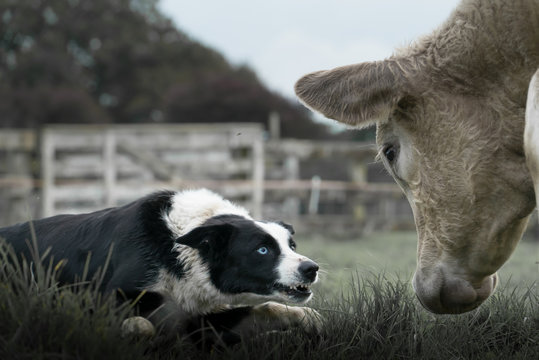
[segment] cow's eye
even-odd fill
[[[266,255],[268,252],[268,251],[267,247],[261,247],[257,249],[257,252],[262,255]]]
[[[397,149],[392,145],[386,145],[383,150],[383,153],[385,157],[388,161],[390,163],[392,163],[395,159],[397,155]]]

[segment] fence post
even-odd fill
[[[299,180],[300,176],[300,162],[298,156],[288,155],[285,159],[284,166],[285,176],[284,183],[289,182],[293,182]],[[301,209],[301,201],[299,197],[291,195],[286,198],[283,205],[285,215],[292,219],[296,219],[300,215]]]
[[[107,128],[105,131],[105,140],[103,153],[104,161],[104,174],[105,196],[105,202],[106,206],[111,207],[116,205],[115,189],[116,175],[116,166],[115,162],[116,152],[116,135],[113,129]]]
[[[262,218],[262,210],[264,198],[264,180],[265,172],[264,145],[261,137],[255,140],[253,144],[253,216],[258,219]]]
[[[321,181],[321,177],[317,175],[312,177],[311,182],[311,191],[310,195],[308,211],[310,215],[315,215],[318,213],[320,196]]]
[[[55,195],[53,191],[54,187],[54,159],[55,155],[54,148],[54,132],[50,131],[51,130],[46,128],[42,130],[41,137],[42,138],[41,145],[41,163],[42,185],[42,216],[45,217],[52,216],[54,212],[54,197]]]

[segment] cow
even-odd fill
[[[457,314],[475,309],[489,297],[498,283],[497,271],[511,255],[523,233],[536,203],[532,178],[526,164],[523,145],[524,120],[528,85],[532,76],[539,66],[539,0],[463,0],[440,27],[382,61],[366,62],[308,74],[297,81],[295,88],[298,98],[308,107],[332,119],[359,128],[376,125],[376,142],[382,162],[403,191],[411,205],[418,235],[417,264],[412,283],[418,299],[425,308],[434,313]]]

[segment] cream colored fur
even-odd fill
[[[438,29],[383,61],[357,64],[309,74],[296,83],[296,93],[307,106],[331,118],[358,127],[377,124],[377,141],[382,159],[384,149],[390,145],[399,146],[399,155],[394,163],[385,162],[386,167],[402,188],[412,207],[418,233],[418,263],[414,284],[419,298],[427,308],[435,312],[448,313],[464,312],[476,307],[490,295],[497,283],[495,273],[510,256],[522,235],[535,202],[532,178],[526,164],[523,146],[524,117],[528,84],[539,63],[539,0],[464,0]]]

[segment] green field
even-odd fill
[[[316,291],[327,297],[338,296],[348,289],[353,275],[354,278],[376,274],[384,274],[387,279],[398,279],[404,282],[408,281],[412,278],[416,264],[416,250],[417,238],[415,232],[392,232],[390,233],[376,233],[357,240],[343,241],[331,241],[317,237],[312,239],[297,237],[298,251],[316,261],[320,264],[322,270],[319,283],[316,287]],[[525,291],[535,282],[539,282],[539,242],[527,239],[520,242],[512,256],[499,271],[500,287],[512,289],[516,287],[520,291]]]

